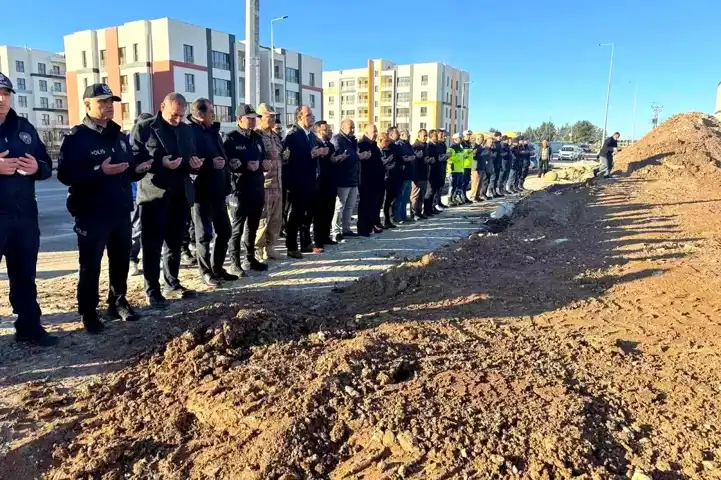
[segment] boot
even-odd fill
[[[267,259],[272,260],[279,260],[282,258],[280,254],[271,246],[267,246],[265,250],[265,254]]]

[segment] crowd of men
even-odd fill
[[[442,213],[446,208],[522,192],[531,161],[532,150],[526,139],[509,139],[498,133],[474,143],[472,131],[452,135],[448,146],[444,130],[419,130],[414,141],[409,131],[393,127],[381,133],[371,124],[357,137],[353,120],[343,120],[340,131],[333,135],[325,121],[315,121],[310,106],[299,106],[296,111],[296,124],[290,127],[283,138],[272,106],[240,104],[236,110],[237,129],[222,136],[211,101],[201,98],[188,105],[184,97],[176,92],[165,97],[157,114],[142,114],[128,136],[114,120],[114,103],[120,101],[105,84],[89,85],[84,92],[85,118],[64,138],[58,160],[57,179],[68,187],[67,209],[74,219],[79,251],[78,312],[88,333],[98,333],[105,327],[97,312],[102,255],[107,251],[109,283],[106,317],[131,321],[139,318],[127,299],[128,274],[140,274],[140,251],[147,301],[154,310],[167,307],[169,297],[188,298],[195,293],[181,284],[179,277],[181,262],[196,264],[202,281],[211,288],[268,267],[266,261],[282,258],[273,246],[284,236],[288,258],[302,259],[304,253],[322,253],[325,248],[352,237],[369,237],[407,222],[421,221]],[[0,254],[6,257],[17,340],[47,346],[57,341],[42,328],[35,284],[39,234],[34,181],[51,177],[52,163],[33,126],[10,108],[12,82],[0,73]],[[357,208],[357,229],[353,232],[350,221]],[[448,177],[448,205],[442,203]],[[231,260],[228,270],[224,268],[226,256]]]

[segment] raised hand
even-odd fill
[[[182,161],[181,157],[176,158],[175,160],[171,160],[172,156],[168,155],[164,157],[163,156],[162,162],[164,167],[165,167],[172,170],[177,169],[180,165]]]
[[[127,162],[116,164],[111,164],[111,157],[107,157],[101,165],[102,170],[105,175],[114,175],[122,173],[130,166]]]
[[[204,161],[205,160],[196,156],[192,156],[189,163],[191,168],[195,170],[199,169],[202,165]]]
[[[9,150],[4,152],[0,153],[0,175],[14,175],[18,167],[18,158],[8,158]]]

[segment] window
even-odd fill
[[[219,96],[230,97],[231,82],[227,80],[221,79],[213,78],[213,96]]]
[[[282,100],[282,98],[281,93],[279,88],[275,88],[274,91],[274,99],[275,103],[281,102]]]
[[[213,68],[224,70],[230,70],[230,58],[229,54],[221,52],[216,51],[212,51],[212,64]]]
[[[355,95],[342,95],[341,100],[342,103],[345,104],[355,104]]]
[[[281,68],[281,66],[279,65],[274,65],[274,76],[276,80],[282,79]]]
[[[59,115],[56,117],[56,121],[58,125],[65,125],[65,119],[63,115]]]
[[[398,108],[397,111],[397,117],[409,117],[410,115],[410,109],[408,108]]]
[[[60,98],[56,99],[55,100],[55,108],[58,109],[62,109],[64,108],[63,104],[63,100]]]
[[[47,92],[48,90],[47,81],[45,80],[40,80],[39,83],[39,90],[42,92]]]
[[[52,66],[52,74],[57,75],[62,75],[61,70],[59,66]]]
[[[142,114],[142,102],[140,101],[136,101],[136,109],[135,114],[136,112],[136,118],[141,112]]]
[[[215,113],[215,117],[216,121],[223,123],[228,123],[233,121],[231,116],[230,107],[226,106],[217,105],[214,107]]]
[[[368,78],[358,78],[358,84],[359,88],[368,88],[369,86],[369,82]]]
[[[195,82],[194,75],[192,74],[185,74],[185,91],[188,92],[195,92]]]
[[[374,117],[374,122],[377,123],[379,121],[379,117],[377,116]]]
[[[359,93],[358,96],[358,102],[361,103],[367,102],[369,100],[369,96],[368,93]]]
[[[241,51],[239,51],[238,54],[238,68],[244,70],[245,68],[245,52]]]
[[[44,63],[38,63],[38,73],[44,75],[46,74],[46,64]]]
[[[100,50],[100,68],[104,68],[105,67],[106,51],[107,50]]]
[[[331,110],[329,111],[328,112],[328,118],[330,119],[334,118],[334,112],[335,111]]]
[[[315,96],[314,94],[310,94],[309,96],[310,106],[311,108],[315,108],[316,107]]]
[[[185,44],[183,45],[184,59],[184,63],[194,64],[194,57],[193,46]]]
[[[82,51],[81,53],[82,65],[83,68],[87,68],[87,56],[86,51]]]
[[[335,103],[335,98],[334,96],[330,96],[329,95],[328,100],[329,105],[334,105]]]
[[[397,102],[410,102],[411,98],[411,94],[407,92],[403,93],[398,93],[396,96]]]
[[[446,83],[447,87],[450,87],[450,77],[446,77]]]
[[[428,75],[422,75],[421,78],[421,85],[423,86],[427,86],[428,84]]]
[[[410,129],[410,124],[408,123],[397,123],[396,127],[397,126],[400,129]]]
[[[374,92],[378,93],[379,91],[379,87],[377,86],[374,87]]]
[[[41,117],[41,125],[45,126],[49,126],[50,124],[50,115],[48,114],[42,114]]]
[[[83,79],[84,83],[84,87],[87,88],[88,84],[88,79],[87,77]]]
[[[398,77],[397,80],[397,86],[400,87],[407,87],[411,85],[411,78],[409,77]]]
[[[121,92],[127,92],[128,84],[128,80],[127,75],[124,75],[120,77],[121,81]]]
[[[328,88],[331,89],[335,88],[335,83],[334,81],[330,81],[328,84]]]
[[[118,49],[119,65],[125,65],[126,63],[126,47],[122,47]]]
[[[309,75],[309,86],[315,86],[315,74],[312,72],[310,72]]]
[[[421,101],[427,101],[428,99],[428,92],[426,91],[422,91],[421,94]]]
[[[24,72],[24,62],[22,61],[16,61],[16,72],[20,72],[20,73]]]
[[[17,97],[18,101],[18,106],[21,107],[27,107],[27,97],[25,96],[19,96]]]
[[[41,108],[49,108],[49,102],[47,97],[42,97],[41,96],[40,101]]]
[[[25,91],[26,89],[26,82],[24,78],[18,78],[17,81],[17,90],[20,91]]]
[[[19,116],[26,119],[28,118],[28,114],[26,113],[18,113]]]
[[[130,119],[129,108],[129,104],[127,103],[122,103],[121,106],[121,117],[123,121],[126,120]]]
[[[296,106],[300,104],[300,99],[299,92],[286,91],[286,104]]]
[[[426,117],[427,115],[427,107],[421,107],[420,110],[420,116],[422,117]]]
[[[458,80],[456,80],[455,83],[455,89],[458,90],[459,86]]]
[[[54,82],[53,87],[53,91],[56,92],[61,92],[63,91],[62,86],[60,82]]]
[[[420,124],[420,128],[423,129],[427,129],[427,124],[425,122],[421,122]]]
[[[295,114],[296,113],[287,113],[286,116],[286,122],[288,125],[292,125],[296,123]]]
[[[354,117],[356,112],[354,111],[356,110],[352,109],[350,110],[342,110],[341,113],[344,118],[350,117]]]
[[[379,101],[374,101],[374,107],[377,107],[375,108],[379,107]]]
[[[240,98],[244,98],[246,86],[245,78],[239,78],[239,94]]]
[[[299,80],[299,70],[287,67],[286,68],[286,80],[289,82],[296,83],[300,83]]]
[[[139,60],[139,46],[136,42],[136,44],[133,44],[133,60],[134,62],[138,62]]]
[[[135,91],[140,91],[140,74],[138,73],[134,73],[134,81]]]
[[[342,80],[341,83],[341,89],[354,89],[356,84],[355,80]]]
[[[108,78],[109,77],[104,76],[102,77],[101,78],[101,83],[106,84],[107,84]]]

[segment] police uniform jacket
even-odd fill
[[[254,130],[249,130],[245,133],[237,129],[227,135],[223,145],[228,160],[237,159],[241,162],[237,168],[229,167],[232,174],[232,187],[236,195],[264,197],[265,180],[262,162],[267,159],[263,140],[259,133]],[[259,165],[257,170],[252,171],[248,168],[248,164],[253,161],[257,161]]]
[[[117,123],[110,121],[104,128],[86,116],[80,124],[74,127],[64,140],[61,147],[57,172],[58,180],[69,188],[66,206],[71,215],[75,217],[87,217],[103,219],[109,216],[126,215],[134,209],[132,181],[137,181],[144,177],[146,173],[135,173],[136,164],[126,137]],[[128,163],[128,167],[124,172],[114,175],[105,175],[101,165],[108,157],[113,164]]]
[[[191,169],[190,162],[191,157],[196,155],[195,137],[189,124],[181,123],[177,126],[173,126],[166,122],[159,111],[155,116],[138,122],[132,133],[132,151],[137,164],[153,159],[152,167],[145,177],[139,182],[136,203],[141,204],[164,198],[171,195],[183,195],[190,206],[194,202],[195,192],[190,177],[191,173],[196,174],[196,170]],[[163,165],[162,158],[169,155],[172,161],[179,157],[183,159],[177,169],[168,169]]]
[[[0,126],[0,152],[9,151],[7,158],[19,158],[28,153],[37,159],[38,171],[33,175],[23,175],[17,172],[12,175],[0,175],[0,216],[17,215],[24,215],[37,216],[38,211],[35,195],[35,181],[49,178],[52,173],[52,163],[48,155],[46,148],[32,124],[26,119],[17,115],[14,110],[10,109],[4,121]]]
[[[195,137],[196,153],[198,157],[204,159],[202,166],[197,172],[197,176],[194,182],[195,192],[195,201],[199,202],[213,198],[225,198],[230,192],[230,177],[227,159],[220,137],[220,122],[214,122],[210,127],[206,127],[189,115],[189,124]],[[212,160],[217,157],[223,157],[226,161],[225,167],[216,169]]]

